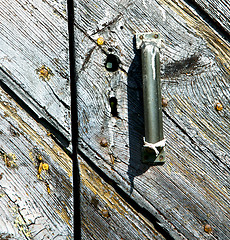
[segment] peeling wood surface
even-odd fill
[[[216,22],[229,34],[230,34],[230,10],[229,1],[227,0],[207,0],[203,1],[199,0],[195,0],[191,1],[193,2],[203,11]]]
[[[1,79],[26,105],[36,113],[38,117],[46,120],[70,141],[70,97],[69,74],[68,45],[68,27],[66,11],[67,5],[66,1],[20,0],[0,1],[0,20],[1,24],[0,28],[1,32],[0,37],[0,71],[9,76]]]
[[[225,41],[182,1],[169,1],[165,0],[153,1],[101,1],[79,1],[76,10],[76,42],[81,43],[76,46],[76,59],[79,73],[78,96],[80,151],[84,154],[125,192],[142,207],[148,211],[168,234],[174,239],[228,239],[230,232],[229,205],[230,201],[229,154],[229,103],[230,91],[229,87],[230,73],[229,68],[230,48],[229,43]],[[167,162],[162,166],[151,167],[141,164],[140,159],[144,131],[143,120],[142,85],[141,73],[140,54],[134,47],[134,32],[157,31],[163,36],[164,41],[161,51],[161,63],[162,95],[169,100],[169,104],[164,110],[164,131],[167,142]],[[106,55],[110,53],[117,55],[121,61],[120,68],[115,72],[108,72],[105,68]],[[112,117],[109,101],[110,97],[116,97],[118,117]],[[204,227],[208,223],[213,228],[211,233],[204,232]],[[223,105],[223,110],[218,111],[214,108],[217,101]],[[97,39],[102,36],[106,42],[102,45],[97,46]],[[105,137],[108,146],[101,146],[100,142]]]
[[[20,107],[16,104],[12,98],[0,88],[0,187],[0,239],[61,239],[73,239],[73,204],[72,181],[72,165],[71,160],[67,155],[55,142],[51,137],[49,132],[42,127],[33,119]]]
[[[81,179],[81,206],[82,228],[82,239],[148,239],[165,239],[143,215],[130,206],[116,191],[97,174],[95,172],[79,155],[78,157],[80,165]]]

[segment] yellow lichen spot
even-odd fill
[[[46,187],[47,185],[47,191],[49,195],[51,191],[49,185],[47,183]]]
[[[43,168],[43,163],[41,162],[38,169],[38,176],[40,174]]]
[[[99,45],[103,45],[104,44],[104,40],[103,37],[99,37],[97,40],[97,44]]]
[[[42,169],[48,171],[49,167],[50,166],[46,163],[44,163],[42,167],[44,168]]]
[[[37,174],[37,178],[40,180],[42,180],[42,179],[40,175],[41,174]]]
[[[215,105],[215,109],[218,111],[221,111],[223,109],[223,105],[219,102],[218,101]]]
[[[47,131],[47,136],[51,136],[53,134],[51,132]]]
[[[18,167],[15,161],[17,160],[15,154],[10,153],[8,154],[4,153],[3,155],[3,159],[5,163],[8,168],[16,168]]]
[[[37,74],[39,74],[39,78],[41,78],[43,80],[50,80],[50,77],[54,75],[51,70],[51,69],[47,67],[44,65],[42,65],[41,68],[36,69]]]
[[[41,155],[38,155],[37,158],[37,160],[42,161],[42,159]]]

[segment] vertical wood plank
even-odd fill
[[[0,239],[73,239],[73,204],[72,181],[72,169],[71,160],[67,155],[55,142],[51,137],[49,132],[42,127],[33,119],[1,89],[0,90],[0,169]]]
[[[67,1],[44,1],[40,0],[36,1],[31,0],[13,1],[1,1],[0,8],[0,16],[1,26],[0,43],[1,47],[0,52],[0,68],[1,74],[8,74],[7,78],[1,78],[1,82],[17,95],[40,119],[44,119],[62,134],[66,139],[70,140],[70,97],[69,74],[68,43],[68,28],[66,8]]]
[[[75,10],[80,18],[76,22],[76,42],[81,43],[76,49],[76,57],[78,66],[79,80],[78,90],[80,149],[82,156],[86,155],[99,168],[115,182],[119,187],[142,207],[148,210],[173,239],[192,239],[221,238],[226,239],[229,234],[229,210],[228,205],[230,198],[228,193],[229,183],[228,144],[229,137],[225,130],[229,128],[229,86],[229,52],[230,46],[205,23],[182,1],[135,1],[135,2],[123,1],[98,1],[92,2],[79,1],[79,8]],[[162,95],[169,100],[169,104],[164,110],[164,130],[167,141],[167,161],[165,165],[160,167],[151,167],[141,164],[140,159],[144,132],[140,54],[135,49],[134,32],[157,31],[162,35],[164,42],[161,52],[161,63]],[[114,72],[106,71],[105,64],[108,54],[113,54],[119,57],[121,62],[118,70]],[[112,96],[116,98],[118,116],[113,116],[109,100]],[[213,228],[212,234],[205,232],[204,227],[208,222]],[[215,106],[216,102],[220,102],[224,107],[222,111],[216,111]],[[96,40],[102,36],[105,41],[103,45],[98,45]]]

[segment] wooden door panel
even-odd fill
[[[55,1],[42,1],[3,1],[0,5],[1,32],[0,39],[0,62],[1,72],[9,76],[0,80],[6,85],[40,118],[44,119],[60,132],[70,141],[70,97],[68,47],[68,25],[66,11],[66,1],[58,4],[54,4]]]
[[[68,156],[52,138],[47,130],[32,118],[7,94],[1,88],[0,93],[0,127],[0,219],[0,239],[73,239],[73,203],[72,180],[72,161]]]
[[[76,21],[76,42],[81,43],[81,48],[76,47],[77,55],[82,56],[83,62],[77,62],[79,71],[78,93],[79,115],[79,143],[80,153],[88,157],[94,164],[108,175],[119,187],[142,207],[148,210],[167,231],[174,238],[205,239],[208,233],[204,231],[204,225],[208,223],[213,226],[213,237],[221,236],[224,240],[229,235],[229,195],[227,191],[229,187],[229,179],[228,158],[229,148],[228,143],[229,137],[226,131],[229,127],[229,85],[229,44],[220,37],[183,2],[165,1],[141,1],[129,2],[117,1],[113,4],[108,1],[102,1],[90,2],[80,1],[75,13],[80,14],[80,21]],[[161,50],[161,65],[162,95],[169,100],[168,106],[163,110],[164,120],[164,133],[167,140],[167,162],[162,166],[148,167],[140,162],[144,134],[141,69],[140,54],[135,48],[134,32],[155,31],[160,33],[164,40]],[[105,67],[106,58],[108,54],[113,54],[119,57],[121,63],[119,69],[114,72],[108,72]],[[117,116],[112,116],[109,99],[114,96],[117,100]],[[223,110],[217,111],[214,106],[218,102],[223,105]],[[100,37],[104,37],[104,45],[98,45],[96,41]],[[115,11],[111,6],[116,6]],[[110,16],[105,14],[110,11]]]

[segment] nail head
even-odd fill
[[[211,233],[212,231],[212,229],[210,225],[208,224],[207,223],[204,227],[204,231],[207,233]]]
[[[102,138],[100,142],[100,145],[103,147],[107,147],[108,145],[108,143],[106,139],[104,138]]]
[[[109,218],[109,211],[107,209],[103,209],[102,211],[102,215],[107,218],[108,216]]]
[[[168,104],[168,99],[166,98],[162,98],[162,107],[166,107]]]
[[[221,111],[223,109],[223,105],[219,102],[218,101],[215,105],[215,109],[218,111]]]
[[[104,44],[104,40],[103,37],[99,37],[97,40],[97,44],[99,45],[103,45]]]

